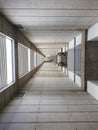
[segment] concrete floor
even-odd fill
[[[79,87],[75,84],[58,69],[54,64],[50,63],[45,63],[41,68],[35,75],[25,86],[23,90],[20,91],[25,92],[24,97],[22,93],[21,93],[11,101],[5,109],[1,112],[0,117],[0,130],[98,130],[98,101],[97,101],[92,97],[85,92],[82,92]]]

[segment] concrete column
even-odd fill
[[[83,30],[85,31],[82,31],[82,37],[81,50],[81,89],[85,91],[86,91],[87,87],[86,74],[86,48],[87,34],[87,30]]]
[[[67,77],[68,75],[68,46],[69,48],[68,44],[66,44],[66,48],[67,56],[67,63],[66,72]]]
[[[56,67],[58,67],[58,49],[56,52]]]
[[[19,89],[19,85],[18,82],[19,84],[18,79],[19,81],[18,77],[19,79],[18,74],[18,42],[15,41],[15,72],[16,80],[15,78],[16,82],[17,86],[16,84],[17,88],[16,86],[16,91],[20,90]]]

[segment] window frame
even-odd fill
[[[11,40],[11,57],[12,71],[12,82],[8,83],[6,83],[6,85],[0,88],[0,92],[1,92],[8,88],[16,82],[16,75],[15,74],[16,72],[15,67],[16,69],[15,62],[15,46],[14,39],[13,39],[10,37],[1,32],[0,31],[0,35],[4,37],[6,38],[4,39],[8,39]],[[6,65],[7,63],[7,56],[6,57]],[[5,44],[6,48],[7,50],[7,47]],[[7,54],[7,52],[5,53]],[[6,45],[6,42],[5,43]],[[7,74],[7,73],[6,72],[6,74]],[[7,82],[7,81],[6,80],[6,82]]]

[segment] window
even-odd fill
[[[31,58],[30,53],[30,49],[28,49],[28,71],[32,70],[31,69],[31,59],[30,56]]]
[[[37,55],[37,67],[40,63],[40,56],[38,52]]]
[[[14,73],[15,69],[14,52],[14,44],[13,40],[4,35],[0,33],[0,89],[4,87],[6,87],[6,86],[14,81],[15,81],[15,71]]]
[[[38,66],[37,65],[37,54],[38,53],[34,52],[34,67]]]
[[[30,61],[31,65],[30,63],[30,69],[32,70],[34,67],[34,51],[32,50],[30,50]]]
[[[19,77],[23,76],[24,75],[28,72],[29,68],[28,61],[30,62],[29,59],[28,51],[29,52],[27,47],[26,47],[23,45],[19,43],[18,46],[18,67],[19,71],[18,69],[19,73]],[[30,64],[30,63],[29,62],[29,64]]]
[[[29,72],[33,70],[33,68],[40,64],[41,62],[41,55],[32,50],[25,46],[19,43],[18,46],[18,64],[19,78],[23,77],[25,75]]]
[[[44,60],[44,58],[41,54],[37,53],[36,54],[36,60],[37,64],[36,62],[37,66],[41,64]]]
[[[12,55],[11,51],[12,53],[11,40],[6,38],[6,47],[7,61],[7,82],[9,85],[10,81],[11,83],[13,78],[12,77]]]
[[[35,66],[36,68],[36,52],[35,52],[29,48],[19,43],[18,46],[18,67],[19,71],[18,69],[19,73],[19,76],[20,78],[27,74],[28,72],[32,71]]]

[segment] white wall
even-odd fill
[[[73,81],[74,81],[74,73],[70,71],[68,71],[69,78]]]
[[[45,59],[46,62],[50,62],[51,61],[51,57],[50,56],[46,56]]]
[[[75,48],[74,47],[74,39],[70,42],[69,43],[69,49]]]
[[[98,100],[98,81],[87,81],[87,92],[91,95],[96,99]]]
[[[75,83],[77,83],[80,88],[81,86],[81,77],[75,74]]]
[[[90,28],[88,30],[87,40],[90,41],[98,41],[98,23],[97,23]]]
[[[81,34],[77,36],[76,39],[76,46],[80,44],[81,44],[82,40],[82,34]]]

